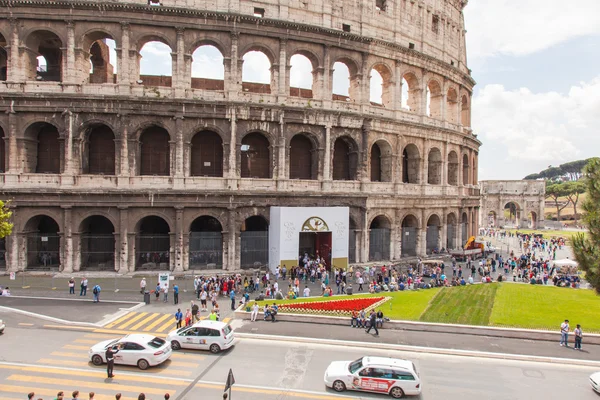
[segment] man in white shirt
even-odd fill
[[[256,320],[257,315],[259,310],[259,307],[257,303],[255,302],[252,308],[251,317],[251,322],[255,322]]]
[[[307,287],[309,286],[305,286],[304,290],[303,291],[303,296],[305,297],[309,297],[310,293],[310,289]]]
[[[569,320],[566,320],[561,324],[560,329],[561,335],[560,346],[564,346],[568,347],[568,342],[569,324]]]

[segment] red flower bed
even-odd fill
[[[356,310],[366,309],[386,299],[383,297],[366,297],[364,298],[357,298],[341,300],[320,301],[314,302],[293,303],[283,304],[279,306],[280,311],[284,311],[317,312],[315,313],[324,312],[328,312],[347,313]]]

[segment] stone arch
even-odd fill
[[[62,251],[60,232],[60,226],[56,219],[44,214],[39,214],[30,218],[26,223],[24,227],[24,232],[26,239],[27,246],[26,251],[26,268],[29,270],[58,270],[61,263],[61,249]]]
[[[428,184],[438,185],[442,184],[442,173],[443,161],[442,157],[441,152],[438,147],[434,147],[430,149],[428,157]]]
[[[538,227],[538,214],[534,211],[530,211],[528,214],[529,228],[532,229],[537,229]]]
[[[435,79],[431,79],[427,85],[427,115],[432,118],[438,119],[442,119],[442,97],[443,99],[442,89],[440,83]]]
[[[333,148],[333,159],[332,166],[333,180],[357,180],[358,156],[358,145],[350,136],[340,136],[335,140]]]
[[[148,270],[169,269],[169,265],[171,244],[170,234],[172,230],[166,219],[156,215],[147,215],[138,220],[135,231],[136,235],[136,270]]]
[[[454,124],[458,123],[458,105],[459,107],[458,99],[458,95],[456,89],[451,86],[448,90],[446,98],[446,121]]]
[[[79,70],[84,73],[81,79],[82,82],[96,84],[113,83],[117,83],[117,76],[114,70],[119,60],[110,60],[110,52],[111,44],[115,48],[119,46],[115,35],[108,30],[98,28],[94,28],[87,31],[80,39],[81,47],[81,51],[77,56],[76,62],[79,66]],[[93,70],[89,71],[90,62]]]
[[[216,217],[208,215],[201,215],[193,220],[190,225],[189,244],[189,265],[190,269],[208,269],[221,268],[223,264],[223,225]]]
[[[407,214],[403,219],[401,225],[401,257],[415,257],[417,254],[418,236],[420,232],[418,218],[411,214]]]
[[[270,94],[276,87],[276,83],[272,71],[272,67],[276,62],[276,58],[270,48],[261,44],[256,43],[248,45],[241,53],[243,62],[242,67],[242,88],[243,92],[248,92]],[[254,66],[267,69],[257,74],[257,71],[251,72],[255,68]],[[268,65],[265,64],[268,60]]]
[[[199,48],[203,46],[210,46],[214,47],[224,56],[229,52],[228,46],[221,41],[215,38],[201,38],[189,44],[187,51],[188,54],[192,54]]]
[[[115,254],[115,227],[112,221],[104,215],[96,215],[89,216],[82,220],[79,226],[80,240],[80,244],[81,270],[114,270]]]
[[[469,171],[469,158],[467,154],[463,154],[462,165],[462,177],[463,185],[468,185],[470,184]]]
[[[198,132],[192,137],[190,153],[190,176],[222,177],[224,160],[223,149],[223,141],[219,133],[209,130],[203,130]]]
[[[151,34],[143,33],[132,40],[132,43],[135,43],[135,48],[138,52],[142,49],[144,45],[150,42],[159,42],[166,45],[171,49],[174,49],[175,44],[171,38],[159,31],[156,31]]]
[[[521,216],[523,209],[517,201],[513,200],[507,200],[503,206],[503,213],[504,227],[508,226],[519,227],[519,223],[521,220]]]
[[[241,153],[241,178],[253,178],[270,179],[272,174],[272,166],[271,144],[268,137],[260,131],[251,131],[243,136],[240,147]]]
[[[153,125],[142,130],[139,141],[139,158],[140,162],[139,175],[145,175],[170,176],[170,136],[167,130],[159,126]]]
[[[172,87],[173,65],[172,54],[175,48],[169,38],[165,35],[158,31],[150,35],[146,34],[142,35],[136,42],[136,48],[138,51],[137,73],[138,79],[138,83],[145,86],[160,87]],[[153,54],[154,52],[153,61],[156,62],[157,58],[168,60],[169,70],[164,73],[155,69],[155,65],[149,65],[146,69],[143,56],[146,46],[154,47]],[[159,58],[157,53],[161,53]]]
[[[402,155],[402,183],[418,184],[420,180],[420,156],[418,147],[414,143],[409,143],[404,147]]]
[[[318,71],[312,60],[303,54],[297,53],[291,56],[288,63],[289,67],[288,82],[289,92],[290,96],[305,98],[314,98],[314,93],[315,71]]]
[[[245,218],[240,227],[240,265],[242,269],[261,267],[268,265],[269,247],[268,231],[269,225],[268,220],[261,215],[254,215]]]
[[[347,56],[339,57],[333,60],[331,68],[332,70],[332,99],[334,100],[349,101],[358,99],[360,94],[360,88],[361,84],[359,76],[359,63],[355,60]],[[345,78],[346,73],[345,69],[347,68],[348,81],[348,85],[338,88],[334,88],[334,81],[340,80]],[[342,70],[339,64],[343,64],[346,68]],[[336,73],[336,63],[339,66]]]
[[[369,261],[379,261],[390,260],[391,234],[391,225],[392,227],[391,219],[385,215],[381,214],[374,217],[369,224]]]
[[[195,43],[192,53],[192,61],[190,66],[191,70],[191,87],[195,89],[214,90],[224,90],[225,68],[225,54],[223,45],[213,40],[203,39]],[[205,65],[198,60],[204,57]],[[214,61],[210,59],[213,57]]]
[[[34,122],[25,129],[24,134],[26,140],[21,143],[24,148],[25,160],[24,172],[29,173],[46,173],[57,174],[61,173],[62,167],[62,154],[59,131],[56,125],[46,122]]]
[[[470,113],[470,100],[468,95],[463,95],[461,99],[461,106],[460,104],[461,110],[461,124],[466,127],[470,127],[470,122],[471,118]]]
[[[392,182],[393,180],[392,174],[393,168],[392,169],[393,159],[393,152],[392,147],[388,141],[384,139],[378,139],[372,144],[370,154],[370,178],[372,182]]]
[[[317,179],[318,163],[318,158],[314,141],[307,135],[303,133],[298,133],[291,138],[289,148],[289,179],[300,179],[313,180]]]
[[[410,71],[406,71],[402,76],[401,105],[403,109],[417,113],[421,112],[420,111],[420,106],[421,102],[420,97],[421,89],[419,80],[414,72]]]
[[[55,32],[52,28],[45,27],[42,29],[35,29],[26,33],[24,44],[29,51],[25,53],[27,58],[24,71],[26,76],[26,80],[48,81],[61,82],[63,73],[63,48],[66,42],[59,33]]]
[[[445,246],[447,250],[453,249],[457,248],[457,218],[455,212],[449,212],[446,217],[446,242]]]
[[[0,31],[0,81],[6,81],[8,74],[8,54],[6,50],[8,43],[6,37],[2,31]]]
[[[86,127],[82,135],[81,168],[83,174],[115,175],[116,167],[115,142],[115,135],[112,129],[108,125],[100,123],[89,123]]]
[[[447,174],[448,178],[448,184],[452,186],[458,186],[458,180],[459,162],[457,153],[453,150],[448,153],[448,164],[447,168],[448,168]]]
[[[428,254],[439,253],[440,249],[440,233],[442,226],[440,217],[436,214],[433,214],[428,217],[427,221],[426,242],[426,253]]]
[[[375,99],[371,98],[371,102],[382,105],[385,107],[393,106],[393,94],[394,86],[392,69],[386,64],[382,62],[377,62],[370,68],[371,74],[370,85],[371,93],[373,90],[373,84],[375,84],[373,77],[373,71],[377,72],[381,81],[381,95]],[[379,88],[377,88],[377,92],[379,92]]]

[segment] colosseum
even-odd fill
[[[480,142],[470,128],[472,91],[475,83],[467,66],[463,11],[466,0],[0,0],[0,134],[1,196],[13,209],[14,230],[1,244],[7,271],[115,271],[128,274],[138,270],[238,270],[268,263],[272,207],[319,207],[326,217],[328,207],[347,207],[348,221],[335,227],[347,231],[347,262],[397,261],[459,246],[478,227],[479,193],[477,170]],[[145,46],[154,43],[167,48],[168,74],[142,68]],[[217,79],[196,54],[200,48],[219,53],[221,74]],[[254,78],[247,66],[249,54],[264,57],[263,81]],[[297,255],[315,249],[314,239],[301,240]],[[309,66],[301,77],[295,77],[301,61]],[[336,89],[335,81],[345,83],[342,90]]]

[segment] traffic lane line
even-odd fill
[[[82,368],[86,367],[93,371],[96,370],[100,370],[104,371],[106,367],[104,366],[96,366],[87,361],[80,361],[59,359],[41,358],[37,362],[42,364],[55,365],[61,365]],[[171,375],[177,377],[192,375],[192,372],[187,369],[169,369],[162,364],[161,365],[149,368],[142,373],[147,374],[158,374]],[[115,370],[133,373],[140,373],[140,369],[134,366],[122,365],[116,365]]]

